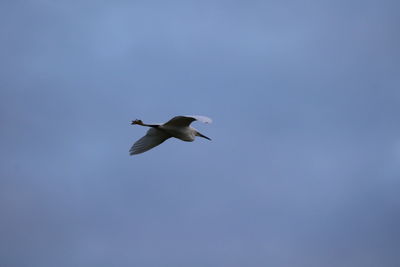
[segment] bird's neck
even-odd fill
[[[157,128],[161,125],[153,124],[144,124],[143,122],[142,126],[145,126],[155,128]]]

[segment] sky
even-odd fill
[[[400,265],[400,33],[399,1],[386,0],[222,1],[24,0],[3,0],[0,6],[0,266],[31,267],[144,266],[219,266],[334,267],[338,266],[367,267],[371,266],[396,267]],[[204,114],[214,119],[212,124],[193,123],[194,127],[213,140],[198,139],[191,143],[171,139],[144,154],[129,156],[129,147],[146,132],[145,128],[129,125],[132,119],[141,119],[145,122],[165,122],[175,115]]]

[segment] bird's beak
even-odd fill
[[[197,132],[197,135],[203,138],[207,139],[211,141],[211,139],[210,138],[206,136],[201,134],[202,133]]]

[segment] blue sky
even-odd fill
[[[28,266],[299,266],[398,266],[400,245],[400,125],[400,64],[399,5],[397,1],[83,1],[16,1],[0,2],[0,126],[0,266]],[[144,154],[131,157],[128,153],[130,146],[145,133],[145,129],[128,123],[134,118],[148,122],[164,122],[174,115],[197,114],[209,116],[215,121],[210,125],[194,124],[202,133],[212,138],[212,142],[203,139],[190,143],[172,139]]]

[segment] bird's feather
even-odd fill
[[[170,135],[156,128],[150,128],[147,132],[145,136],[144,136],[134,143],[130,150],[130,155],[139,154],[147,151],[162,143],[166,140],[171,137]]]
[[[195,120],[205,123],[211,123],[212,121],[211,119],[205,116],[195,115],[191,115],[187,116],[177,116],[173,118],[164,124],[164,125],[181,127],[188,126],[194,121],[197,121]]]

